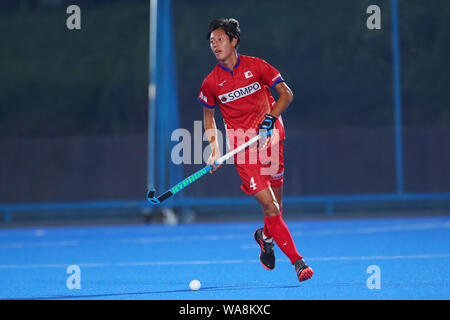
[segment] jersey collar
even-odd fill
[[[234,70],[239,66],[240,62],[240,55],[241,54],[237,53],[237,61],[232,70],[231,70],[225,66],[223,65],[219,62],[218,65],[223,69],[226,71],[231,72],[229,73],[233,74],[233,71]]]

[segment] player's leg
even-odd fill
[[[272,185],[272,189],[276,199],[279,205],[282,206],[282,197],[283,187],[281,186],[277,187],[273,187]]]
[[[279,206],[279,211],[281,216],[283,212],[282,195],[282,186],[277,187],[273,187],[272,185],[272,190],[276,200]],[[272,236],[271,236],[266,223],[265,222],[263,230],[263,234],[265,238],[272,238]]]
[[[253,194],[255,198],[261,206],[263,210],[264,216],[265,217],[271,217],[276,216],[280,214],[279,205],[272,188],[269,186]]]
[[[264,213],[264,235],[267,233],[271,235],[284,254],[286,254],[293,265],[297,273],[297,277],[300,282],[310,279],[314,273],[312,269],[307,265],[300,254],[298,253],[290,232],[282,217],[282,209],[281,205],[282,197],[282,185],[277,187],[270,187],[255,194],[255,197],[262,206]],[[278,210],[278,214],[272,214],[277,211],[274,207]]]
[[[299,280],[302,281],[308,279],[312,276],[312,270],[305,264],[299,264],[303,259],[297,251],[289,231],[282,218],[281,211],[284,166],[282,157],[277,170],[271,175],[265,175],[261,174],[261,167],[259,164],[255,165],[246,165],[236,164],[237,170],[243,182],[241,188],[246,194],[253,195],[259,203],[264,213],[264,228],[256,230],[254,235],[256,241],[261,248],[260,256],[260,260],[262,264],[266,269],[271,270],[275,267],[275,257],[273,247],[275,241],[283,252],[287,255],[296,269]],[[311,274],[306,277],[304,269],[310,270]],[[282,155],[282,148],[280,151]]]
[[[254,194],[255,197],[262,207],[264,214],[265,226],[275,242],[283,252],[289,259],[294,266],[297,273],[297,276],[300,282],[310,279],[313,275],[313,271],[305,262],[297,250],[289,230],[283,219],[279,209],[280,207],[272,187],[269,187]],[[282,190],[278,189],[279,193]]]
[[[283,211],[282,197],[284,178],[284,165],[283,146],[283,142],[280,142],[276,147],[274,151],[278,153],[278,157],[271,157],[270,167],[274,162],[276,166],[273,166],[274,171],[273,172],[269,179],[269,185],[270,185],[276,200],[278,204],[279,208],[280,215],[282,215]],[[271,237],[270,233],[267,227],[266,222],[264,225],[264,233],[267,237]]]
[[[276,199],[279,206],[279,211],[281,216],[283,211],[282,198],[282,186],[279,187],[272,187],[273,194],[275,195],[275,199]],[[264,239],[270,239],[273,237],[271,236],[266,223],[264,225],[263,231],[263,235]]]
[[[268,187],[254,194],[255,198],[262,207],[264,214],[264,222],[267,229],[271,236],[283,252],[287,255],[293,265],[298,260],[303,258],[298,252],[288,228],[281,216],[279,208],[280,208],[279,204],[271,187]]]
[[[274,246],[274,240],[269,235],[269,237],[264,234],[264,230],[266,230],[266,224],[264,228],[262,228],[255,230],[254,237],[261,249],[259,257],[262,265],[268,270],[274,269],[275,265],[275,257],[273,248]],[[259,191],[254,195],[260,204],[263,209],[264,216],[272,216],[279,215],[278,205],[270,188],[266,188]]]
[[[272,185],[271,187],[278,204],[279,204],[279,210],[281,215],[282,215],[283,209],[282,198],[283,188],[282,184],[281,186],[276,186],[276,187]]]

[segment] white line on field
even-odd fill
[[[435,223],[422,223],[410,224],[388,225],[370,227],[354,228],[337,228],[310,230],[299,230],[295,227],[291,229],[291,236],[298,237],[329,236],[336,235],[366,234],[394,232],[421,231],[443,229],[450,229],[450,222],[437,222]],[[217,241],[243,239],[252,239],[253,232],[242,232],[240,233],[226,233],[212,234],[190,235],[134,237],[121,238],[117,239],[111,239],[110,244],[118,243],[119,244],[140,244],[163,243],[168,243],[192,241]],[[24,242],[20,242],[0,243],[0,249],[13,249],[45,247],[64,247],[85,245],[89,245],[96,242],[83,240],[71,241],[43,241],[46,236],[40,236],[39,240]]]
[[[425,230],[446,229],[450,228],[450,222],[445,222],[441,223],[431,223],[409,224],[370,227],[358,228],[325,229],[297,231],[294,227],[291,232],[292,236],[325,236],[351,234],[366,234],[388,232],[416,231]],[[249,238],[249,233],[241,233],[225,234],[221,233],[216,235],[177,236],[157,237],[124,238],[119,241],[127,244],[134,243],[141,244],[154,243],[173,242],[196,241],[217,241],[239,239],[245,239]]]
[[[34,242],[20,242],[4,243],[0,244],[0,248],[9,249],[34,248],[55,247],[61,247],[76,246],[80,245],[80,241],[51,241],[39,242],[38,240]]]
[[[75,263],[73,262],[65,264],[43,264],[21,265],[0,265],[0,269],[21,269],[44,268],[65,268],[72,264],[77,264],[80,268],[87,267],[138,267],[142,266],[189,265],[203,265],[228,264],[261,263],[256,259],[246,259],[242,260],[205,260],[183,261],[159,261],[137,262],[127,262],[105,263]],[[450,258],[450,254],[417,254],[413,255],[404,255],[382,256],[370,256],[324,257],[308,258],[307,261],[345,261],[372,260],[391,260],[414,259],[445,259]],[[289,259],[277,259],[277,262],[289,262]]]

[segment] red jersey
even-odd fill
[[[284,81],[279,71],[262,59],[238,54],[238,58],[233,70],[231,70],[219,63],[203,81],[198,98],[198,101],[205,107],[210,108],[214,108],[218,105],[222,114],[227,131],[240,129],[244,131],[253,130],[257,132],[258,125],[263,121],[265,115],[271,111],[276,101],[271,94],[269,88],[273,88],[280,82]],[[284,130],[281,115],[276,122],[275,127],[278,131],[280,135],[280,140],[284,139]],[[234,142],[232,142],[230,147],[234,150]]]

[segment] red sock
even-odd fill
[[[280,214],[280,215],[269,217],[264,218],[265,223],[265,227],[273,238],[279,247],[286,255],[290,260],[293,265],[297,260],[302,259],[302,256],[298,253],[294,243],[291,235],[287,227]],[[265,232],[263,233],[267,236]]]
[[[266,220],[265,220],[263,232],[264,235],[269,238],[272,238],[268,229]],[[282,217],[283,208],[281,205],[280,210],[280,217]]]

